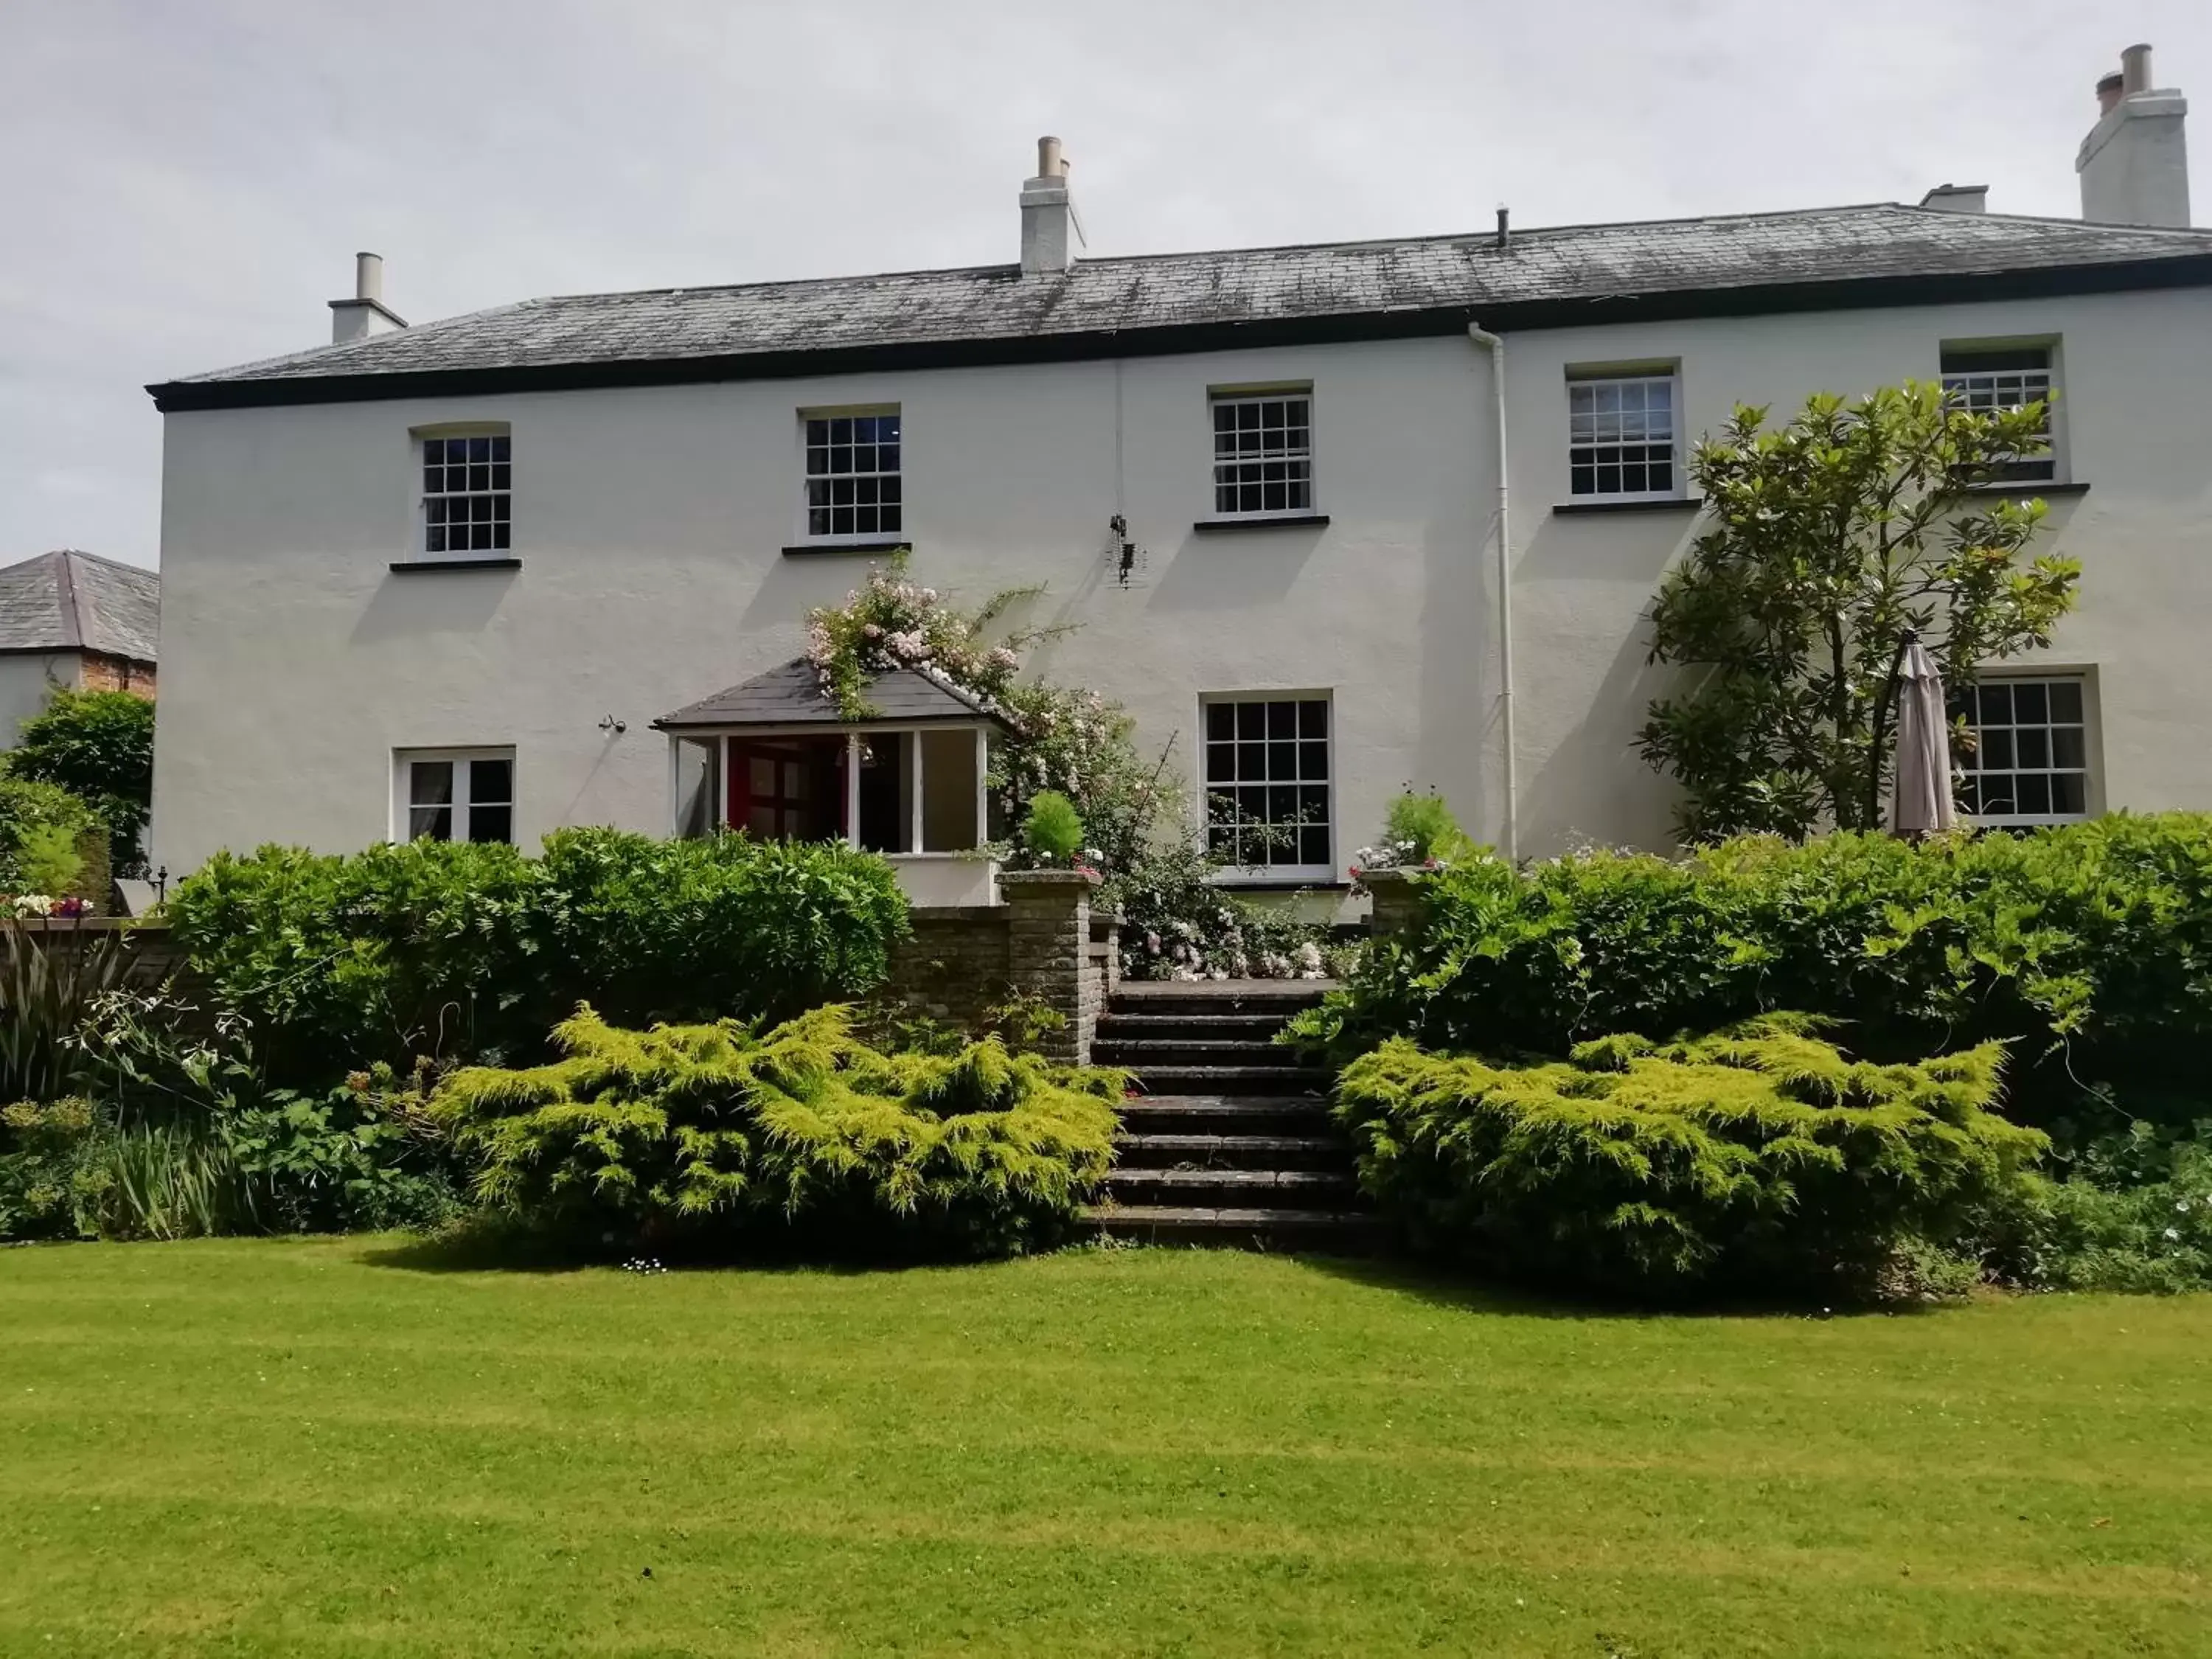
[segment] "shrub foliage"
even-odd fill
[[[1105,1176],[1124,1079],[1116,1072],[1056,1067],[988,1038],[947,1054],[879,1054],[854,1036],[849,1008],[832,1004],[762,1033],[742,1022],[623,1030],[583,1007],[555,1031],[559,1060],[529,1069],[466,1068],[452,1074],[434,1091],[427,1113],[477,1165],[476,1193],[490,1208],[574,1237],[732,1243],[749,1236],[782,1235],[864,1249],[891,1244],[963,1254],[1001,1254],[1051,1238]]]
[[[542,857],[528,859],[510,847],[422,842],[336,857],[272,846],[245,858],[222,854],[182,884],[170,903],[175,937],[220,1005],[251,1016],[260,1060],[277,1085],[317,1086],[378,1060],[404,1066],[417,1055],[501,1060],[535,1056],[547,1029],[585,999],[622,1020],[788,1014],[828,999],[863,994],[888,975],[890,947],[908,928],[906,902],[884,861],[838,845],[765,842],[738,836],[671,842],[609,830],[568,830],[547,836]]]
[[[24,855],[59,832],[65,833],[78,856],[76,874],[64,891],[46,894],[50,897],[82,897],[97,903],[106,899],[109,877],[108,828],[91,805],[58,784],[0,773],[0,893],[18,894],[34,891]]]
[[[2002,1047],[1994,1043],[1911,1066],[1850,1060],[1801,1018],[1777,1015],[1665,1045],[1621,1034],[1577,1045],[1567,1060],[1516,1066],[1434,1054],[1396,1038],[1349,1066],[1340,1081],[1337,1115],[1355,1139],[1362,1182],[1421,1248],[1494,1267],[1613,1288],[1867,1289],[1904,1250],[1961,1242],[1981,1212],[2011,1189],[2047,1142],[1989,1110],[1999,1086]]]
[[[2138,1121],[2124,1132],[2099,1138],[2073,1152],[2064,1180],[2035,1179],[2021,1193],[2020,1201],[1993,1214],[1988,1249],[1999,1273],[2026,1285],[2063,1290],[2167,1293],[2212,1288],[2212,1120],[2177,1131]]]
[[[128,873],[140,866],[139,837],[149,817],[155,714],[153,702],[127,692],[58,688],[40,713],[23,723],[19,744],[7,756],[8,770],[15,777],[57,785],[84,801],[107,830],[112,865],[118,873]]]
[[[2200,1059],[2212,1022],[2212,816],[2117,817],[2024,835],[1960,836],[1915,846],[1881,834],[1836,834],[1800,845],[1750,836],[1674,861],[1635,854],[1589,851],[1516,870],[1489,857],[1420,878],[1425,920],[1413,933],[1376,945],[1347,988],[1298,1024],[1297,1034],[1348,1056],[1395,1034],[1444,1050],[1565,1054],[1571,1043],[1610,1031],[1711,1030],[1778,1007],[1850,1021],[1853,1047],[1876,1058],[1902,1058],[1995,1038],[2014,1039],[2015,1114],[2041,1123],[2074,1115],[2108,1085],[2146,1114],[2201,1112]]]

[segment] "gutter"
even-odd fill
[[[1470,342],[1488,350],[1493,386],[1496,483],[1497,584],[1498,612],[1498,647],[1501,682],[1499,698],[1504,793],[1503,842],[1508,864],[1517,864],[1517,787],[1510,550],[1510,496],[1505,385],[1506,364],[1504,339],[1470,322],[1467,330]]]

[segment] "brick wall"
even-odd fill
[[[151,701],[155,696],[156,671],[155,665],[99,653],[87,652],[80,659],[81,688],[89,690],[118,690],[130,692]]]

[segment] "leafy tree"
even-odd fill
[[[55,690],[43,712],[23,722],[20,744],[7,758],[8,769],[17,777],[58,785],[87,803],[109,829],[112,866],[125,873],[140,861],[138,838],[149,817],[155,711],[152,702],[124,691]]]
[[[1895,669],[1908,632],[1916,631],[1950,684],[1971,678],[1978,665],[2047,645],[2054,625],[2074,605],[2079,564],[2050,552],[2027,556],[2046,506],[1975,493],[2047,448],[2044,406],[1973,414],[1930,385],[1908,383],[1855,401],[1819,393],[1784,427],[1766,431],[1766,409],[1740,406],[1723,433],[1698,445],[1691,466],[1712,526],[1662,583],[1655,606],[1651,659],[1691,671],[1679,693],[1654,702],[1638,741],[1644,757],[1684,787],[1680,831],[1699,842],[1755,830],[1801,837],[1818,827],[1878,829],[1896,735]]]

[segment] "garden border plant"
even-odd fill
[[[1127,1075],[1115,1070],[1058,1066],[988,1037],[947,1052],[882,1054],[855,1036],[852,1009],[830,1004],[765,1031],[742,1021],[622,1030],[585,1006],[556,1029],[556,1061],[524,1070],[463,1068],[440,1082],[422,1113],[476,1165],[475,1193],[491,1211],[569,1242],[714,1251],[769,1246],[840,1254],[1000,1255],[1058,1241],[1104,1179]]]
[[[2013,1041],[2014,1110],[2027,1121],[2072,1134],[2124,1114],[2184,1122],[2203,1115],[2200,1058],[2212,1034],[2212,983],[2198,965],[2212,958],[2212,815],[2117,816],[2021,835],[1955,835],[1915,845],[1881,834],[1838,833],[1799,844],[1747,836],[1674,860],[1590,848],[1516,869],[1489,855],[1414,877],[1421,920],[1413,931],[1373,945],[1347,985],[1294,1024],[1291,1037],[1345,1060],[1393,1035],[1449,1052],[1565,1054],[1574,1042],[1617,1031],[1709,1030],[1781,1007],[1846,1021],[1855,1049],[1901,1060],[1998,1037]]]
[[[256,1060],[276,1085],[317,1091],[378,1060],[404,1069],[419,1056],[499,1060],[535,1058],[551,1025],[586,999],[622,1020],[793,1013],[823,1000],[866,994],[889,975],[891,947],[909,931],[908,903],[884,860],[838,844],[763,842],[736,835],[670,842],[600,828],[553,832],[536,859],[507,847],[422,842],[332,856],[272,847],[243,858],[222,853],[183,883],[169,903],[174,939],[219,1006],[251,1014]]]
[[[1997,1042],[1907,1066],[1855,1062],[1816,1035],[1819,1022],[1780,1013],[1666,1045],[1623,1033],[1576,1045],[1565,1060],[1513,1064],[1431,1054],[1395,1038],[1345,1069],[1334,1114],[1354,1140],[1362,1183],[1419,1249],[1505,1273],[1659,1296],[1720,1290],[1879,1297],[1899,1289],[1954,1290],[1978,1273],[1966,1255],[1986,1216],[2016,1206],[2026,1173],[2048,1140],[1996,1113],[2004,1055]]]

